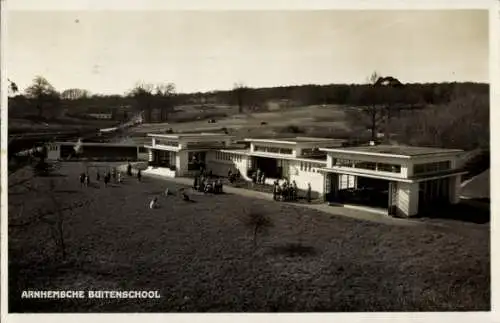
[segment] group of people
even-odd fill
[[[258,184],[265,184],[265,181],[266,177],[264,172],[263,172],[259,169],[257,169],[252,175],[252,182]]]
[[[123,183],[123,177],[121,172],[115,167],[110,170],[106,171],[103,177],[103,181],[106,188],[113,178],[114,183]],[[80,180],[81,186],[89,187],[90,182],[90,178],[88,171],[80,173]],[[132,177],[132,167],[130,162],[127,167],[127,175]],[[97,170],[96,177],[96,182],[100,182],[101,178],[101,174],[99,170]],[[137,170],[137,178],[140,182],[142,177],[141,170]]]
[[[202,171],[199,176],[194,176],[193,189],[205,193],[210,193],[219,194],[223,192],[223,183],[219,178],[215,179],[212,178],[211,173],[207,173]]]
[[[179,196],[181,196],[183,201],[188,202],[193,202],[189,196],[184,188],[182,188],[178,190]],[[159,199],[156,195],[155,197],[153,197],[149,203],[149,208],[151,209],[155,209],[160,208]],[[171,195],[177,195],[173,192],[170,192],[170,188],[168,187],[167,187],[164,192],[165,197],[167,197],[167,198]]]
[[[231,184],[233,184],[235,181],[240,179],[240,173],[238,169],[234,174],[232,170],[233,169],[229,169],[228,174],[228,179]]]
[[[79,177],[81,187],[86,186],[84,187],[88,187],[90,183],[90,178],[88,174],[89,173],[82,172]]]
[[[276,201],[298,201],[298,190],[297,185],[295,181],[289,182],[286,178],[281,185],[277,179],[273,185],[273,199]],[[309,182],[306,194],[306,198],[307,202],[311,202],[311,186]]]

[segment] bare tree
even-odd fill
[[[134,88],[130,91],[129,95],[135,99],[137,105],[137,109],[144,112],[144,121],[147,123],[151,122],[152,117],[153,101],[153,92],[155,88],[154,84],[148,83],[144,83],[138,82]]]
[[[399,80],[391,76],[384,77],[375,71],[367,79],[369,86],[363,94],[362,101],[363,106],[362,110],[369,118],[369,127],[371,134],[371,139],[374,140],[377,138],[377,134],[382,126],[384,129],[386,134],[386,138],[388,138],[391,119],[399,101],[398,89],[404,86]]]
[[[165,83],[163,84],[159,84],[155,86],[156,92],[155,99],[157,99],[157,104],[159,108],[161,113],[160,120],[164,121],[168,120],[168,116],[172,109],[174,104],[174,98],[176,94],[175,83]]]
[[[257,246],[257,239],[259,234],[263,234],[267,232],[267,229],[273,225],[271,219],[265,214],[259,210],[252,208],[252,209],[244,211],[244,217],[243,221],[246,226],[252,233],[252,239],[254,252]]]
[[[246,103],[249,88],[242,83],[235,83],[232,92],[235,100],[238,107],[238,112],[242,114]]]
[[[16,83],[15,83],[9,79],[8,80],[9,85],[8,90],[8,95],[11,96],[17,94],[19,91],[19,89]]]
[[[383,107],[379,104],[380,100],[380,94],[375,86],[377,82],[381,77],[378,72],[374,71],[367,79],[368,84],[370,84],[370,87],[368,87],[362,98],[362,102],[364,106],[362,110],[369,118],[369,128],[371,132],[371,139],[374,140],[377,138],[377,133],[380,125],[383,120],[385,113]]]
[[[72,89],[68,89],[64,90],[61,94],[62,99],[70,100],[74,100],[91,97],[90,96],[90,92],[88,90],[75,88],[70,88]]]
[[[57,107],[59,103],[60,98],[59,94],[55,89],[44,77],[40,76],[36,76],[33,81],[33,84],[28,87],[25,91],[26,97],[32,101],[38,111],[38,115],[42,116],[45,109],[49,107]]]
[[[176,88],[174,83],[165,83],[161,84],[155,85],[156,95],[165,96],[171,96],[175,94],[176,90]]]

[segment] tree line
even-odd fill
[[[163,122],[169,120],[175,106],[184,105],[202,106],[207,105],[232,105],[237,107],[239,113],[248,113],[268,110],[267,105],[271,101],[285,102],[285,107],[316,105],[338,105],[343,106],[354,128],[368,130],[372,139],[377,139],[382,131],[388,139],[393,132],[405,143],[463,148],[485,147],[489,145],[489,85],[481,83],[432,83],[420,84],[416,83],[404,84],[394,77],[381,75],[374,71],[367,79],[366,84],[345,84],[284,86],[268,88],[253,88],[241,83],[235,83],[232,90],[191,93],[178,93],[173,83],[156,84],[140,82],[124,94],[110,95],[92,94],[84,89],[69,89],[59,92],[44,78],[40,76],[35,77],[32,84],[21,94],[15,83],[9,79],[9,115],[23,114],[27,111],[31,111],[41,117],[55,117],[63,108],[67,111],[86,111],[92,107],[97,107],[109,110],[118,107],[127,107],[134,112],[142,112],[145,122]]]
[[[238,106],[239,112],[261,110],[265,110],[267,102],[275,100],[289,101],[291,106],[331,104],[361,106],[389,103],[403,105],[409,105],[415,107],[448,103],[457,96],[478,95],[489,95],[489,85],[481,83],[420,83],[402,84],[396,79],[391,78],[403,86],[373,87],[378,79],[386,79],[374,72],[366,84],[346,84],[283,86],[268,88],[252,88],[240,83],[234,85],[233,90],[190,93],[176,93],[174,83],[155,84],[143,82],[137,83],[131,90],[124,94],[108,95],[92,94],[88,91],[83,89],[67,89],[59,92],[43,77],[37,76],[29,87],[23,93],[19,93],[17,85],[13,82],[10,83],[10,103],[21,105],[30,105],[41,115],[52,108],[63,105],[98,106],[108,107],[113,106],[130,106],[137,110],[144,110],[147,116],[154,110],[159,108],[165,116],[161,119],[167,119],[167,115],[175,105],[190,104],[229,104]]]

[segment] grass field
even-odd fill
[[[196,120],[179,123],[175,122],[160,124],[144,124],[131,130],[131,135],[138,136],[142,136],[148,133],[161,133],[170,128],[175,132],[204,132],[219,131],[224,128],[228,130],[230,134],[243,138],[246,137],[281,137],[303,135],[312,135],[318,136],[332,134],[344,133],[351,130],[346,120],[345,113],[342,108],[335,106],[307,106],[289,108],[285,111],[259,112],[248,114],[228,114],[228,117],[215,118],[217,122],[211,124],[207,122],[207,119]],[[294,126],[299,130],[297,133],[287,132],[287,127]]]
[[[67,131],[89,130],[100,128],[106,128],[117,124],[117,121],[107,120],[102,120],[82,119],[67,117],[49,120],[37,120],[26,118],[9,118],[8,122],[9,132],[10,134],[19,133],[42,132]]]
[[[65,261],[59,259],[47,225],[43,223],[9,228],[9,308],[15,312],[144,312],[321,311],[415,311],[490,310],[490,263],[489,224],[454,223],[461,229],[423,222],[414,226],[393,226],[357,220],[276,202],[257,200],[229,194],[215,196],[192,194],[193,203],[184,202],[178,196],[160,197],[160,209],[151,210],[146,207],[150,198],[163,192],[167,186],[176,191],[179,185],[147,177],[141,183],[129,178],[122,186],[80,188],[77,177],[83,166],[76,163],[63,164],[58,176],[34,179],[29,185],[37,190],[30,190],[20,185],[9,190],[9,225],[26,221],[38,209],[51,210],[49,194],[53,195],[62,205],[69,205],[76,201],[87,201],[84,206],[64,213],[64,236],[68,255]],[[29,289],[60,290],[159,290],[162,298],[147,300],[20,300],[21,291]],[[252,234],[242,221],[249,210],[268,215],[273,224],[265,235],[260,236],[255,251],[252,242]],[[9,179],[13,183],[28,175],[27,171]],[[56,183],[55,190],[50,193],[48,184],[51,179]]]

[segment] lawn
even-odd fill
[[[424,222],[414,226],[391,226],[332,215],[283,203],[254,199],[228,194],[214,196],[191,193],[192,203],[183,201],[179,196],[159,197],[160,208],[152,210],[147,208],[150,197],[158,196],[168,187],[173,191],[179,190],[179,185],[152,178],[144,178],[141,183],[129,178],[120,186],[80,188],[77,177],[83,166],[77,163],[63,164],[57,176],[33,179],[29,184],[31,191],[19,184],[9,190],[9,225],[27,222],[37,210],[51,210],[50,194],[64,207],[83,201],[85,205],[64,212],[64,234],[67,256],[63,262],[58,254],[47,224],[43,223],[9,227],[9,307],[12,312],[199,312],[272,311],[423,311],[490,310],[490,279],[489,224],[464,223],[460,230]],[[21,300],[21,291],[31,289],[50,290],[159,290],[162,298],[145,300],[88,299],[78,300]],[[259,234],[256,248],[252,241],[252,231],[244,223],[249,211],[267,215],[273,224],[266,234]],[[8,180],[13,184],[29,173],[21,172]],[[51,179],[55,184],[55,190],[48,189]]]
[[[208,123],[208,119],[203,118],[204,114],[198,111],[191,112],[190,114],[202,118],[196,121],[196,117],[192,117],[192,121],[176,122],[176,117],[172,117],[169,123],[157,124],[144,124],[129,130],[131,136],[143,136],[147,133],[162,133],[168,129],[172,129],[173,133],[192,132],[209,132],[220,131],[225,128],[230,134],[239,138],[254,137],[282,137],[305,136],[318,136],[322,137],[329,136],[335,137],[339,135],[348,133],[352,130],[346,119],[346,116],[343,108],[339,106],[304,106],[298,107],[288,108],[284,114],[283,111],[273,111],[238,114],[229,113],[227,109],[215,109],[209,113],[227,113],[226,117],[218,116],[220,117],[213,116],[217,123]],[[290,132],[286,130],[291,127],[295,127],[295,131]]]

